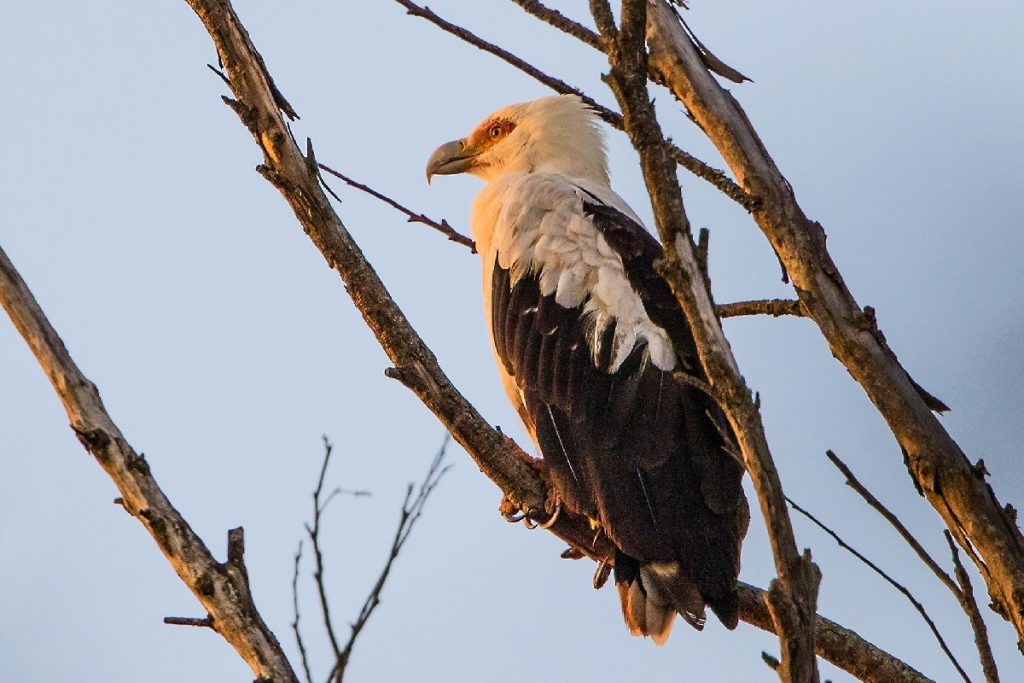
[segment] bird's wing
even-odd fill
[[[684,566],[712,607],[714,595],[734,592],[742,534],[736,519],[742,498],[741,467],[729,453],[723,435],[728,428],[717,407],[702,392],[673,378],[676,370],[702,375],[687,322],[670,290],[653,268],[662,253],[659,243],[632,217],[581,184],[559,175],[534,173],[509,186],[496,200],[501,202],[491,244],[483,255],[485,268],[492,268],[488,306],[495,354],[518,389],[519,399],[565,506],[598,521],[619,550],[642,563],[674,561]]]

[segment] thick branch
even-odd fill
[[[238,653],[260,680],[288,683],[298,682],[275,636],[262,620],[253,602],[240,550],[240,529],[234,533],[227,563],[218,563],[203,542],[165,496],[152,475],[147,461],[130,446],[105,409],[95,385],[82,374],[24,282],[0,248],[0,302],[41,365],[58,395],[80,441],[112,479],[119,491],[121,505],[145,526],[175,571],[208,612],[208,625],[218,632]]]
[[[783,662],[777,671],[783,681],[806,682],[817,681],[813,621],[820,574],[808,555],[798,552],[780,481],[772,459],[756,405],[741,376],[714,310],[712,298],[698,263],[675,172],[647,90],[647,57],[644,45],[647,6],[645,0],[623,0],[621,25],[609,55],[611,70],[609,81],[623,111],[627,132],[640,157],[641,166],[651,199],[656,225],[665,249],[663,274],[680,303],[693,330],[701,363],[734,431],[757,494],[769,534],[778,577],[769,589],[769,603],[779,631]],[[601,2],[591,2],[599,28],[607,22]]]
[[[882,650],[853,632],[826,618],[818,615],[815,624],[815,643],[817,655],[841,668],[865,683],[923,683],[933,681],[905,663]],[[759,588],[740,582],[738,586],[740,612],[744,621],[756,627],[772,633],[776,632],[772,617],[767,606],[767,594]]]
[[[742,188],[762,202],[752,214],[785,267],[809,316],[818,324],[833,353],[859,382],[888,424],[903,449],[911,476],[965,550],[973,546],[984,560],[978,563],[994,603],[1024,640],[1024,539],[1014,520],[1000,504],[990,486],[972,468],[964,454],[931,412],[943,406],[910,378],[876,326],[872,310],[858,306],[826,249],[824,229],[804,215],[790,186],[768,154],[739,104],[708,72],[691,40],[687,37],[672,8],[662,0],[648,0],[651,13],[648,29],[651,52],[650,66],[683,104],[722,154]]]

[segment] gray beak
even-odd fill
[[[447,175],[463,173],[472,167],[475,155],[474,151],[466,149],[466,141],[462,139],[445,143],[436,149],[429,158],[426,167],[426,177],[429,184],[434,175]]]

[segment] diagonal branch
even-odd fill
[[[83,375],[26,285],[4,252],[0,248],[0,302],[44,370],[62,403],[79,440],[111,478],[120,493],[119,503],[147,529],[179,577],[193,593],[209,614],[209,625],[231,645],[259,679],[284,683],[299,682],[276,638],[263,621],[253,602],[242,556],[241,529],[235,529],[230,533],[228,562],[217,562],[204,543],[166,497],[153,476],[148,462],[130,446],[104,407],[96,386]],[[275,100],[268,83],[268,96]]]
[[[813,624],[820,573],[807,552],[799,553],[779,479],[754,399],[741,376],[718,319],[707,282],[696,258],[693,240],[673,164],[647,90],[647,56],[644,41],[647,9],[646,0],[623,0],[619,31],[612,37],[605,26],[609,21],[606,1],[591,0],[595,20],[611,46],[608,55],[611,71],[607,80],[623,111],[627,133],[640,157],[641,168],[650,195],[656,226],[665,249],[662,273],[682,307],[694,334],[700,361],[734,431],[757,495],[766,524],[778,576],[769,590],[769,604],[780,640],[782,659],[778,672],[781,679],[792,683],[817,681]]]
[[[862,638],[854,632],[826,618],[818,615],[815,624],[815,643],[817,654],[826,660],[866,683],[935,683],[931,679]],[[744,621],[770,633],[775,633],[775,625],[768,606],[768,593],[758,588],[739,581],[738,590],[740,611]]]
[[[968,617],[975,636],[975,644],[987,683],[999,683],[998,669],[993,655],[988,637],[987,629],[974,595],[973,588],[969,575],[961,561],[957,547],[949,531],[944,529],[944,535],[950,550],[955,569],[955,575],[960,587],[960,599],[961,605]]]
[[[394,0],[405,8],[410,15],[423,18],[467,43],[496,56],[512,66],[522,71],[558,93],[577,95],[598,113],[605,122],[619,130],[624,130],[622,115],[600,104],[581,90],[547,74],[507,50],[485,40],[466,29],[444,19],[426,7],[422,7],[408,0]],[[757,206],[757,199],[747,194],[721,170],[713,167],[672,144],[671,151],[673,159],[682,167],[708,182],[749,212]]]
[[[406,215],[409,223],[418,223],[426,225],[438,231],[452,241],[467,247],[474,253],[476,253],[475,245],[472,239],[454,230],[444,218],[439,222],[432,219],[422,213],[415,213],[401,204],[380,192],[362,183],[356,181],[322,163],[318,165],[320,169],[338,178],[350,186],[366,193]]]
[[[846,484],[855,491],[892,526],[944,586],[948,588],[959,601],[961,598],[960,589],[946,571],[942,569],[894,513],[890,510],[859,481],[849,468],[833,451],[829,450],[825,454],[832,463],[846,478]]]
[[[851,469],[830,449],[826,454],[829,459],[842,473],[846,478],[846,484],[852,488],[874,509],[895,528],[900,535],[944,586],[948,588],[961,606],[968,618],[975,635],[975,642],[986,679],[990,683],[998,680],[998,672],[987,634],[987,628],[978,608],[969,576],[963,568],[956,548],[948,531],[943,531],[949,544],[955,568],[956,581],[945,572],[896,516],[856,478]]]
[[[979,568],[987,583],[990,596],[1004,618],[1011,621],[1024,649],[1024,537],[982,476],[977,475],[960,448],[938,421],[931,410],[944,407],[911,379],[875,324],[873,311],[862,309],[846,286],[826,247],[824,229],[804,214],[790,186],[766,150],[740,105],[709,73],[671,7],[662,0],[648,0],[651,11],[647,34],[651,49],[650,66],[687,109],[722,154],[742,188],[762,201],[752,214],[787,271],[809,316],[817,323],[835,357],[843,363],[885,419],[901,447],[914,482],[965,550],[973,546],[980,555]]]
[[[299,604],[298,593],[298,584],[300,572],[300,565],[302,556],[303,544],[300,540],[294,559],[293,574],[291,586],[293,602],[293,619],[291,626],[299,652],[306,683],[313,683],[307,652],[304,640],[301,633]]]
[[[846,550],[877,574],[904,596],[912,605],[926,623],[934,636],[943,652],[966,683],[971,683],[969,677],[948,646],[934,622],[928,614],[924,607],[908,589],[894,579],[877,565],[843,540],[837,533],[791,499],[787,497],[787,500],[793,508],[830,536],[840,547]]]

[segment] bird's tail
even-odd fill
[[[638,636],[650,636],[658,646],[666,643],[677,613],[696,630],[702,630],[706,620],[705,605],[709,605],[727,628],[735,628],[737,621],[737,608],[735,591],[719,600],[708,601],[701,594],[695,582],[688,577],[677,562],[654,562],[642,564],[621,553],[617,553],[615,564],[615,581],[619,594],[624,618],[631,633]]]

